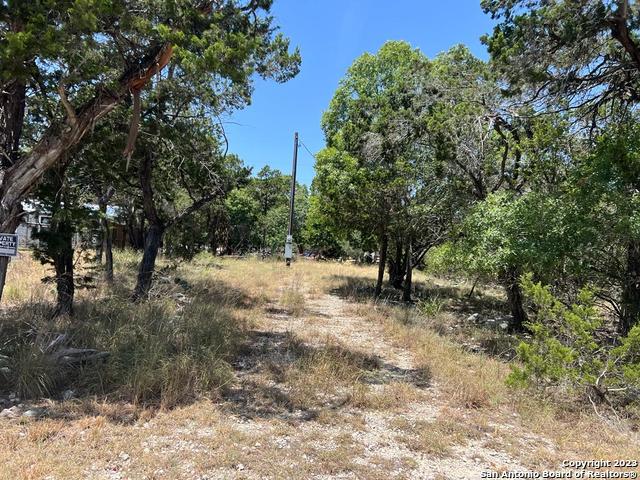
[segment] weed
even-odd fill
[[[437,295],[432,297],[425,299],[419,301],[417,307],[421,314],[431,318],[439,315],[443,310],[447,303],[447,301],[439,296]]]
[[[298,318],[302,316],[305,310],[305,302],[306,304],[305,296],[297,279],[294,279],[288,287],[282,292],[281,299],[281,304],[293,318]]]

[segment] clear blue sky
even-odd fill
[[[301,139],[314,154],[324,147],[324,137],[320,127],[320,120],[339,82],[352,62],[364,52],[375,53],[387,40],[405,40],[431,58],[458,43],[466,44],[476,56],[487,58],[486,50],[479,40],[481,35],[490,31],[492,27],[491,19],[481,11],[480,0],[291,0],[275,0],[272,12],[283,33],[291,39],[291,43],[300,47],[302,58],[301,70],[298,76],[284,84],[257,79],[251,106],[232,115],[225,126],[230,144],[230,151],[236,153],[257,172],[265,164],[289,174],[291,166],[294,131],[298,131]],[[301,147],[299,154],[298,181],[310,185],[314,174],[312,157]]]

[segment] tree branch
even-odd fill
[[[58,87],[58,92],[60,96],[61,102],[66,111],[67,117],[67,121],[72,128],[76,128],[78,121],[74,107],[72,106],[67,97],[65,89],[62,82]]]
[[[189,207],[174,217],[167,223],[167,227],[174,225],[181,222],[187,217],[193,213],[206,205],[215,199],[219,196],[219,192],[213,192],[209,194],[192,203]]]
[[[607,19],[607,23],[610,25],[612,37],[617,40],[631,57],[637,68],[640,70],[640,49],[633,39],[630,32],[627,24],[628,16],[628,0],[618,0],[618,6],[616,14]]]

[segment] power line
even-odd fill
[[[313,157],[316,162],[317,160],[316,156],[309,150],[309,149],[304,143],[303,141],[299,139],[299,142],[307,152],[307,153]]]

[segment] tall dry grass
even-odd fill
[[[6,306],[14,306],[25,303],[35,303],[53,300],[55,295],[55,286],[50,283],[46,284],[40,280],[50,274],[47,267],[34,260],[29,250],[21,250],[19,256],[11,259],[9,264],[5,286],[2,297],[2,303]]]
[[[117,280],[112,287],[99,281],[96,289],[80,291],[77,297],[74,317],[51,318],[53,295],[39,282],[45,272],[34,260],[25,255],[12,263],[8,277],[9,300],[2,310],[0,354],[5,356],[7,370],[0,374],[0,392],[16,392],[23,398],[55,396],[65,389],[73,389],[80,395],[98,395],[142,405],[152,404],[167,407],[190,401],[202,395],[214,395],[234,378],[229,363],[242,336],[246,323],[236,314],[244,294],[213,280],[200,272],[160,264],[152,297],[148,302],[133,303],[130,298],[130,288],[139,258],[137,254],[126,251],[117,253],[115,257]],[[108,362],[87,365],[80,368],[63,368],[52,361],[45,347],[61,332],[69,336],[71,346],[109,352]]]

